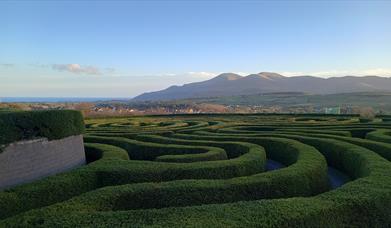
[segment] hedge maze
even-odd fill
[[[60,139],[65,137],[84,133],[85,128],[83,118],[80,112],[68,110],[54,110],[50,111],[34,111],[0,112],[0,153],[9,144],[14,142],[42,137],[48,138],[49,140]]]
[[[85,148],[88,164],[75,170],[0,192],[0,226],[114,227],[119,226],[129,227],[152,226],[182,227],[186,226],[205,227],[255,226],[266,227],[386,227],[391,223],[391,123],[388,118],[378,118],[369,122],[360,120],[357,116],[231,115],[179,115],[171,116],[137,117],[86,120]]]

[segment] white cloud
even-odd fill
[[[391,77],[391,69],[383,68],[373,68],[375,69],[354,70],[336,70],[326,71],[306,72],[278,72],[282,75],[290,77],[293,76],[300,76],[307,75],[321,77],[327,78],[330,77],[353,76],[374,76]]]
[[[177,76],[177,74],[171,73],[165,73],[161,74],[156,75],[158,76]]]
[[[300,72],[277,72],[280,74],[284,76],[290,77],[295,76],[307,75],[306,74],[308,73]]]
[[[52,69],[60,71],[64,71],[79,74],[83,74],[98,75],[102,74],[101,70],[99,68],[92,66],[83,66],[79,64],[53,64],[52,67]]]
[[[244,72],[234,72],[232,73],[237,74],[241,76],[245,76],[250,75],[250,73]]]
[[[325,78],[333,77],[350,76],[372,76],[391,77],[391,68],[369,68],[371,69],[348,70],[336,70],[314,71],[300,71],[276,72],[287,77],[308,75],[309,76],[313,76]],[[123,73],[119,73],[116,69],[112,68],[100,68],[95,66],[91,66],[76,64],[53,64],[49,65],[35,64],[35,66],[44,67],[50,67],[55,70],[68,72],[78,74],[100,75],[119,76],[123,76]],[[182,77],[180,78],[186,77],[192,80],[205,80],[210,79],[219,75],[226,72],[193,71],[182,73],[163,73],[159,74],[145,75],[146,76],[163,76]],[[231,72],[239,75],[244,76],[251,74],[247,72]],[[1,64],[0,62],[0,67],[11,67],[15,64]]]
[[[192,77],[203,78],[212,78],[217,76],[223,73],[232,73],[237,74],[243,76],[249,75],[249,73],[243,72],[189,72],[186,74]]]
[[[365,76],[366,75],[375,75],[380,76],[391,77],[391,69],[379,68],[375,68],[377,69],[370,69],[363,72]]]
[[[191,76],[196,77],[209,78],[214,77],[222,73],[210,72],[188,72],[187,74]]]

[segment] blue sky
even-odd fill
[[[382,76],[391,76],[391,1],[183,1],[99,1],[21,2],[1,1],[0,6],[0,96],[44,96],[131,97],[143,92],[166,88],[171,85],[206,80],[222,72],[237,72],[244,75],[264,71],[278,72],[288,76],[307,74],[324,77],[353,74],[358,75],[376,74]]]

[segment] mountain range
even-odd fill
[[[186,84],[182,86],[172,86],[166,89],[160,91],[144,93],[134,98],[135,101],[145,101],[168,100],[197,98],[231,96],[272,93],[291,92],[298,92],[312,94],[331,94],[361,92],[370,92],[391,91],[391,78],[374,76],[365,76],[361,77],[353,76],[322,78],[311,76],[304,76],[286,77],[277,73],[267,72],[263,72],[256,74],[251,74],[247,76],[242,76],[232,73],[223,73],[209,80]]]

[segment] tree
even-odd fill
[[[370,119],[374,119],[376,114],[375,113],[375,112],[372,107],[361,107],[359,110],[360,118]]]

